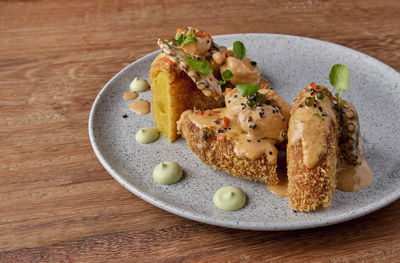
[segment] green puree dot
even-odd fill
[[[157,183],[167,185],[172,184],[177,182],[181,179],[182,175],[182,168],[175,162],[169,161],[165,161],[157,165],[153,171],[153,177],[154,179]]]
[[[243,207],[246,201],[246,196],[245,194],[240,188],[232,186],[224,186],[219,189],[216,192],[213,199],[215,206],[219,208],[219,209],[232,211],[233,210],[237,210]]]
[[[151,128],[141,128],[136,134],[135,138],[138,143],[147,144],[145,143],[150,143],[158,139],[159,134],[157,129]]]
[[[149,89],[149,84],[145,81],[147,80],[140,79],[136,77],[130,84],[130,90],[134,92],[143,92]]]

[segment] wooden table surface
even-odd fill
[[[156,41],[159,37],[169,37],[178,27],[195,26],[214,34],[260,32],[299,35],[334,42],[370,55],[400,71],[400,1],[377,0],[350,1],[346,0],[250,1],[146,1],[51,1],[2,1],[0,3],[0,258],[1,262],[185,262],[252,262],[257,261],[282,262],[400,262],[400,200],[363,218],[332,226],[309,230],[268,232],[233,230],[199,223],[170,214],[143,201],[118,184],[103,168],[93,152],[89,141],[87,124],[91,105],[103,85],[126,65],[157,48]]]

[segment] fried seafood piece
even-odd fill
[[[264,89],[252,96],[243,97],[234,90],[225,96],[225,102],[227,107],[204,111],[185,111],[181,116],[178,122],[178,131],[185,138],[190,149],[206,164],[235,176],[249,180],[263,182],[269,184],[278,184],[277,169],[277,155],[278,151],[274,144],[284,141],[283,132],[287,130],[287,121],[289,113],[290,105],[272,90]]]
[[[338,115],[332,100],[332,96],[328,89],[322,86],[317,86],[313,83],[299,93],[292,106],[288,132],[287,160],[288,172],[288,188],[289,202],[293,210],[305,212],[313,211],[320,206],[325,207],[330,206],[336,185],[336,170],[338,159]]]
[[[178,67],[167,57],[162,53],[156,57],[151,66],[149,79],[150,81],[152,96],[152,113],[156,128],[171,142],[175,141],[178,137],[176,123],[182,112],[188,109],[206,109],[219,107],[223,107],[223,101],[214,99],[213,97],[206,96],[196,85],[188,75]]]

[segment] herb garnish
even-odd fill
[[[341,105],[342,95],[344,90],[348,90],[348,69],[345,65],[341,64],[337,64],[332,67],[329,75],[329,79],[331,84],[335,89],[339,91],[340,92],[335,94],[335,95],[338,100],[338,105],[340,106]]]
[[[225,82],[233,78],[233,76],[234,76],[232,72],[228,69],[229,70],[226,70],[221,74],[222,80],[219,81],[220,85],[223,85],[227,83]]]
[[[180,46],[183,46],[190,42],[197,42],[197,39],[194,37],[190,35],[185,36],[181,33],[179,34],[177,34],[175,39],[176,39]]]
[[[253,94],[259,90],[260,89],[260,85],[254,85],[238,84],[237,86],[236,84],[236,89],[239,94],[243,96],[249,96]]]
[[[235,57],[239,59],[243,59],[245,57],[246,53],[246,49],[243,43],[239,41],[235,41],[233,44],[233,52]]]
[[[312,114],[317,117],[322,121],[324,121],[324,119],[320,114],[316,113]]]
[[[190,56],[187,56],[187,61],[190,67],[199,72],[207,75],[212,73],[213,71],[213,70],[207,61],[200,59],[195,59]]]

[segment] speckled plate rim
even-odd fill
[[[329,217],[324,221],[320,221],[310,225],[310,222],[300,222],[292,223],[283,222],[279,224],[268,224],[268,221],[261,224],[254,222],[247,222],[250,224],[236,224],[220,219],[213,218],[191,212],[187,210],[178,208],[172,204],[162,201],[147,194],[125,180],[112,166],[107,160],[99,148],[94,133],[94,114],[101,101],[102,96],[114,80],[118,78],[133,65],[141,63],[161,51],[157,50],[146,55],[131,63],[111,78],[102,89],[97,96],[93,104],[90,112],[88,126],[90,142],[95,153],[100,162],[110,175],[124,187],[137,196],[147,202],[159,208],[185,218],[204,223],[219,226],[237,229],[270,231],[287,230],[296,230],[314,228],[336,224],[344,222],[364,216],[390,204],[400,198],[400,189],[367,206],[356,209],[349,213]],[[234,36],[241,37],[247,36],[258,37],[278,36],[283,38],[316,41],[328,46],[330,45],[348,52],[354,53],[365,59],[370,61],[394,73],[399,74],[400,80],[400,73],[394,69],[380,61],[368,55],[344,46],[337,44],[312,38],[290,35],[260,33],[247,33],[243,34],[227,34],[214,37],[230,37]]]

